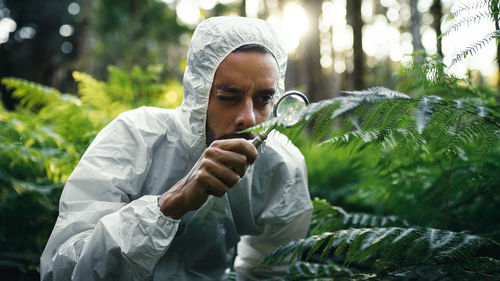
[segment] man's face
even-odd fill
[[[206,129],[207,133],[207,146],[216,139],[236,137],[234,133],[259,124],[267,120],[272,110],[273,104],[273,97],[276,91],[279,79],[279,72],[277,64],[275,60],[270,54],[266,54],[255,52],[234,52],[229,55],[219,66],[216,72],[210,93],[207,115]],[[246,135],[242,136],[249,138],[252,136]]]

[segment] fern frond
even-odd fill
[[[490,278],[494,278],[500,276],[500,260],[495,259],[490,257],[475,257],[470,259],[465,262],[464,267],[467,271],[472,272],[478,273],[483,276],[487,281],[489,277]]]
[[[355,261],[377,260],[378,270],[389,270],[403,266],[419,264],[444,264],[452,260],[456,262],[464,262],[478,251],[480,247],[489,244],[488,241],[477,236],[461,232],[454,232],[429,228],[407,228],[392,227],[388,228],[354,228],[332,232],[328,232],[291,242],[275,250],[262,261],[259,265],[271,265],[289,258],[292,262],[307,252],[309,259],[314,252],[323,255],[345,255],[347,263]]]
[[[36,122],[40,124],[40,128],[44,126],[47,128],[41,130],[51,130],[54,139],[61,138],[72,143],[76,146],[82,146],[82,149],[86,148],[90,139],[86,134],[95,130],[95,128],[88,119],[87,115],[81,108],[82,103],[76,96],[67,94],[62,94],[55,89],[31,82],[15,78],[6,78],[2,81],[9,89],[13,90],[13,96],[21,99],[20,103],[28,110],[25,114],[29,114],[31,118],[37,118]]]
[[[400,148],[410,145],[423,148],[429,144],[433,144],[437,151],[448,148],[447,141],[451,141],[455,147],[476,141],[480,138],[492,136],[500,129],[500,120],[495,111],[479,103],[475,103],[470,100],[455,100],[447,101],[437,96],[425,96],[419,99],[390,101],[380,101],[380,107],[387,106],[382,110],[378,110],[377,114],[369,113],[366,121],[362,122],[363,129],[334,136],[326,140],[322,144],[347,145],[359,151],[369,145],[381,145],[383,149],[389,149]],[[415,104],[419,105],[412,113]],[[415,121],[411,120],[413,113]],[[425,129],[429,130],[424,134]],[[415,126],[414,130],[411,126]]]
[[[328,231],[331,232],[352,227],[356,228],[373,227],[389,227],[398,226],[405,227],[409,226],[408,222],[396,216],[380,216],[362,213],[348,213],[344,210],[342,208],[330,205],[327,201],[323,199],[315,198],[313,201],[314,210],[310,227],[309,234],[311,235],[323,233]]]
[[[321,145],[328,145],[348,148],[349,153],[358,152],[370,147],[377,149],[381,152],[393,151],[397,148],[404,151],[419,150],[427,153],[431,150],[441,154],[447,151],[452,151],[458,155],[465,144],[495,135],[500,128],[500,116],[487,106],[469,99],[462,99],[446,100],[438,96],[424,96],[417,98],[411,98],[399,92],[391,91],[384,88],[376,87],[365,91],[347,92],[350,96],[339,97],[312,104],[301,110],[302,120],[298,128],[285,128],[286,121],[279,118],[274,118],[250,130],[271,127],[289,136],[292,141],[309,123],[313,125],[311,131],[312,141],[316,141]],[[342,116],[341,130],[334,130],[336,120]]]
[[[474,10],[480,9],[487,5],[491,1],[487,0],[477,0],[479,1],[472,2],[468,2],[462,3],[457,7],[452,10],[450,14],[453,18],[457,17],[463,13],[467,13]]]
[[[342,147],[350,147],[350,153],[355,151],[358,152],[371,147],[379,146],[384,151],[393,151],[396,149],[403,149],[410,146],[414,148],[425,148],[426,144],[426,140],[419,134],[409,129],[395,127],[391,129],[373,130],[361,130],[344,133],[343,135],[334,136],[329,138],[318,144],[318,146],[330,146],[339,148]]]
[[[435,104],[435,112],[429,122],[425,138],[428,139],[428,145],[433,148],[432,150],[439,153],[451,153],[458,156],[463,154],[462,147],[473,142],[483,149],[475,150],[476,155],[484,155],[485,149],[489,151],[494,147],[493,143],[498,140],[499,135],[496,133],[500,128],[500,120],[493,114],[484,114],[490,110],[477,111],[477,105],[466,102],[459,108],[455,106],[456,101],[448,102],[443,100]]]
[[[421,137],[407,129],[414,122],[411,120],[414,109],[419,101],[412,99],[397,99],[395,100],[382,101],[377,104],[360,106],[356,111],[344,118],[342,129],[337,133],[330,136],[323,141],[319,143],[320,146],[329,145],[329,146],[350,148],[350,155],[354,152],[358,152],[370,147],[380,147],[385,150],[392,150],[403,145],[414,142],[414,145],[420,147],[424,141]],[[358,122],[356,117],[361,114]],[[355,125],[356,130],[350,130]]]
[[[481,1],[470,2],[463,4],[450,14],[450,18],[453,19],[450,25],[440,37],[448,36],[450,34],[459,30],[463,27],[478,23],[484,20],[488,20],[498,23],[499,17],[500,4],[498,0],[483,0]],[[500,34],[500,30],[498,30],[498,24],[496,30],[488,34],[482,39],[471,44],[453,58],[450,67],[470,55],[473,55],[481,49],[493,39],[497,39],[497,45]],[[465,13],[470,15],[459,18],[457,17]]]
[[[312,280],[310,279],[318,280],[318,278],[333,278],[341,280],[352,280],[351,277],[355,274],[349,268],[332,263],[320,264],[322,263],[301,262],[297,262],[292,265],[290,269],[290,273],[287,275],[286,280]]]
[[[456,21],[450,25],[442,35],[443,37],[448,35],[459,30],[461,28],[465,26],[470,26],[471,24],[475,24],[480,22],[484,20],[493,20],[492,16],[489,11],[478,11],[478,12],[472,15],[464,17],[458,20],[454,20]]]
[[[20,99],[20,104],[26,108],[33,111],[37,111],[48,104],[57,102],[62,101],[61,94],[58,90],[29,81],[23,79],[15,78],[3,78],[2,81],[6,88],[13,91],[12,95],[15,97]]]
[[[384,87],[376,86],[377,87],[373,87],[366,90],[356,91],[341,91],[341,93],[348,94],[353,96],[364,97],[369,97],[374,96],[379,97],[394,98],[398,98],[409,99],[411,98],[407,95],[403,93],[393,90],[388,89]]]
[[[462,51],[455,56],[452,61],[450,67],[469,56],[469,55],[473,55],[476,53],[491,41],[491,40],[500,38],[500,30],[496,30],[488,34],[482,39],[478,41],[473,43],[467,47]]]
[[[272,128],[286,134],[293,140],[293,136],[299,134],[308,124],[313,124],[313,139],[319,139],[327,134],[334,123],[336,118],[350,114],[356,115],[360,115],[363,107],[368,104],[376,104],[385,101],[393,101],[405,99],[409,99],[409,97],[399,92],[380,87],[376,87],[363,91],[357,91],[345,92],[351,96],[338,97],[311,104],[301,110],[299,115],[303,116],[299,126],[291,129],[287,127],[286,116],[271,119],[255,127],[247,129],[246,131],[258,131],[267,128]]]
[[[314,118],[312,133],[312,137],[315,139],[319,139],[328,132],[331,128],[331,126],[335,120],[335,116],[336,112],[339,108],[338,106],[330,106],[326,107],[322,110],[318,112],[315,119]]]
[[[74,71],[73,76],[74,80],[78,83],[78,91],[81,97],[83,103],[93,109],[99,109],[102,107],[108,106],[113,103],[106,93],[107,89],[105,83],[97,80],[85,73]]]
[[[419,107],[416,114],[416,122],[417,130],[420,134],[426,128],[430,119],[435,111],[435,109],[434,105],[442,100],[443,99],[437,96],[426,96],[428,97],[423,97],[419,102]]]
[[[286,276],[284,280],[293,280],[330,281],[334,280],[337,281],[383,281],[387,280],[385,276],[372,273],[358,273],[345,266],[338,265],[331,262],[325,264],[308,262],[297,262],[291,266],[290,273]],[[398,276],[404,275],[402,273]]]

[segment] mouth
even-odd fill
[[[218,138],[219,140],[222,139],[228,139],[239,138],[243,138],[247,140],[251,140],[255,138],[256,136],[255,134],[251,133],[244,133],[232,132],[234,133],[225,134]]]

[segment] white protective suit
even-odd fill
[[[286,62],[286,53],[275,31],[264,21],[233,17],[209,18],[201,23],[195,31],[189,48],[183,84],[184,93],[182,106],[174,110],[145,107],[123,113],[104,128],[96,137],[67,181],[60,200],[59,217],[41,258],[41,280],[220,280],[225,278],[226,269],[232,266],[236,247],[238,254],[233,264],[240,280],[261,279],[267,276],[286,273],[288,266],[265,267],[254,270],[253,266],[273,249],[293,239],[305,236],[309,224],[312,208],[307,186],[307,175],[303,156],[285,137],[277,133],[270,136],[255,163],[249,167],[244,177],[221,198],[211,197],[200,209],[186,213],[179,221],[165,216],[158,207],[157,198],[187,174],[206,148],[205,125],[209,94],[215,72],[221,62],[235,49],[245,44],[259,44],[268,48],[276,58],[280,70],[279,93],[283,93]]]

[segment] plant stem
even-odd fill
[[[445,197],[445,229],[449,229],[449,219],[450,215],[449,206],[451,187],[451,178],[454,168],[454,162],[457,153],[454,151],[452,151],[450,165],[447,174],[447,179]],[[460,125],[463,115],[459,115],[456,125],[456,131],[459,131],[461,126]],[[456,137],[457,133],[455,133]]]
[[[454,157],[452,156],[449,170],[448,171],[446,188],[445,199],[445,204],[446,202],[445,209],[445,229],[448,230],[449,224],[449,206],[450,192],[451,180],[451,176],[453,169],[453,163]]]

